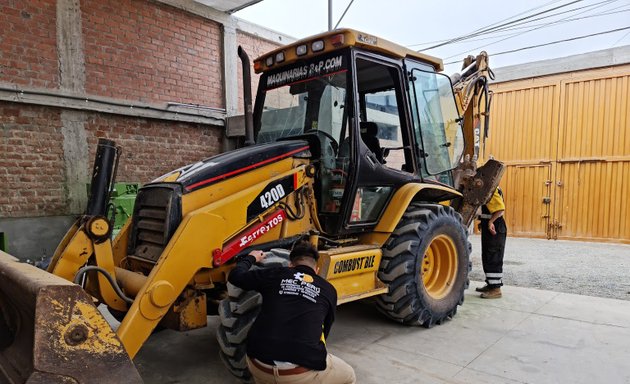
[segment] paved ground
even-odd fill
[[[355,368],[359,384],[466,383],[500,384],[593,383],[630,384],[630,245],[509,238],[506,249],[504,298],[497,300],[480,300],[472,289],[481,284],[480,236],[472,236],[473,256],[472,285],[458,314],[453,320],[429,330],[398,325],[384,318],[369,301],[339,306],[338,316],[329,341],[330,350],[349,362]],[[152,337],[136,357],[135,362],[147,383],[196,383],[237,384],[221,363],[214,334],[217,324],[216,317],[209,317],[209,327],[189,333],[164,331]]]
[[[349,362],[355,368],[359,384],[412,384],[421,383],[514,384],[599,383],[630,384],[630,302],[509,286],[504,287],[504,298],[497,300],[481,300],[472,289],[482,284],[474,281],[464,303],[455,319],[430,329],[401,326],[386,319],[367,301],[339,306],[338,317],[329,340],[330,350]],[[146,383],[186,383],[229,384],[238,382],[230,377],[218,357],[218,347],[214,335],[216,320],[211,317],[213,323],[207,328],[187,333],[164,331],[154,336],[142,349],[135,361]]]
[[[504,284],[516,286],[536,288],[554,291],[593,296],[630,300],[630,245],[603,243],[596,243],[519,238],[507,238],[504,266]],[[481,255],[480,236],[471,236],[473,268],[471,279],[480,281],[484,280],[481,263]]]

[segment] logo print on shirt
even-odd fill
[[[298,272],[294,274],[294,278],[297,280],[299,280],[307,283],[311,283],[314,281],[313,277],[304,273]]]
[[[320,294],[320,288],[311,283],[314,281],[312,276],[297,271],[292,277],[294,278],[282,279],[280,283],[279,295],[286,295],[299,296],[313,302],[317,302],[317,298]]]

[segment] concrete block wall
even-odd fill
[[[8,0],[0,2],[0,176],[0,229],[8,238],[8,251],[21,258],[35,259],[51,254],[66,229],[66,224],[83,211],[87,200],[86,184],[89,180],[96,144],[99,136],[115,140],[123,149],[117,180],[145,183],[168,171],[218,153],[223,149],[225,118],[242,111],[242,83],[236,47],[242,43],[252,58],[293,39],[245,22],[196,2],[188,0]],[[48,229],[29,231],[28,228]]]

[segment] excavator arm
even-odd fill
[[[489,60],[487,52],[483,51],[477,56],[468,56],[464,60],[461,74],[452,75],[453,92],[462,118],[465,141],[464,157],[462,162],[453,172],[456,187],[464,196],[455,200],[453,206],[461,214],[464,225],[469,226],[475,217],[478,208],[489,200],[500,181],[505,169],[504,164],[491,158],[478,168],[478,162],[480,158],[485,157],[485,142],[489,134],[490,122],[490,112],[492,97],[492,92],[489,88],[489,81],[495,77],[489,66]]]

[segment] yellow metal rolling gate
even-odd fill
[[[627,222],[630,210],[630,65],[585,71],[493,84],[494,95],[491,122],[493,128],[485,155],[491,154],[506,163],[507,169],[501,184],[506,196],[507,211],[506,215],[511,235],[560,239],[609,241],[630,243],[630,226]]]

